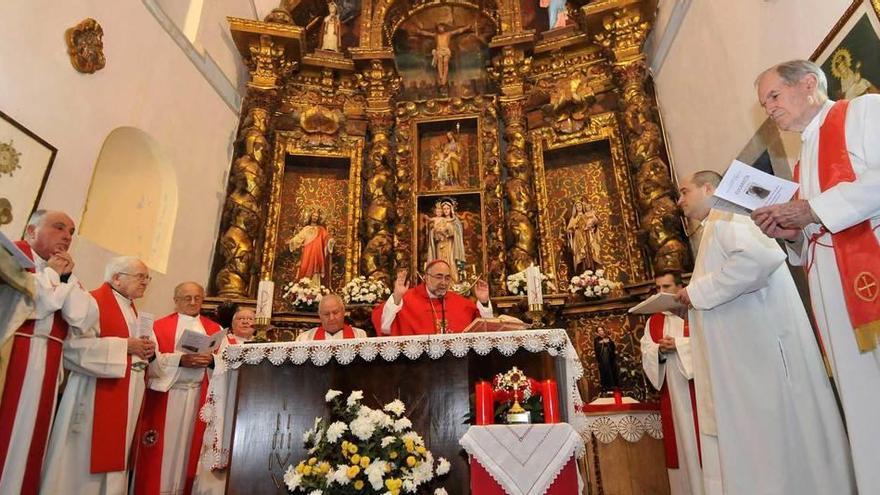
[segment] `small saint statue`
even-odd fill
[[[328,1],[328,15],[323,18],[321,49],[331,51],[340,52],[340,20],[337,6],[334,0]]]
[[[600,249],[597,233],[599,225],[599,220],[595,211],[589,203],[578,200],[572,208],[572,212],[566,228],[568,244],[572,257],[573,264],[572,268],[577,275],[587,270],[594,270],[602,266],[599,261]]]
[[[599,328],[594,339],[594,350],[600,378],[600,387],[602,392],[611,392],[620,386],[615,343],[606,333],[603,328]]]

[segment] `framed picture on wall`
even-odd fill
[[[869,93],[880,93],[880,36],[880,3],[876,0],[856,0],[846,11],[810,58],[824,70],[828,80],[828,95],[832,100],[849,99]]]
[[[47,178],[56,155],[57,149],[0,110],[0,211],[0,218],[11,215],[11,220],[0,227],[5,235],[12,239],[19,239],[24,232],[28,219],[39,203]]]

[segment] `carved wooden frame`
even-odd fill
[[[531,132],[531,136],[540,240],[540,251],[542,263],[542,271],[552,280],[556,281],[558,261],[557,254],[551,243],[552,238],[550,220],[547,215],[548,195],[545,173],[544,158],[544,151],[560,149],[604,140],[608,140],[611,153],[613,176],[619,192],[616,205],[622,213],[626,243],[626,264],[631,280],[643,280],[646,276],[645,256],[636,234],[640,228],[635,207],[633,180],[630,174],[618,117],[613,111],[590,116],[589,125],[580,131],[570,134],[558,133],[551,128],[541,128]]]
[[[348,212],[346,222],[346,237],[348,244],[345,255],[344,279],[346,283],[358,275],[360,253],[362,248],[358,233],[362,215],[362,175],[364,139],[359,137],[343,137],[338,141],[342,145],[334,148],[306,148],[301,146],[293,131],[276,131],[274,154],[269,182],[269,202],[264,240],[262,246],[261,265],[260,274],[261,280],[271,280],[274,272],[275,256],[281,210],[281,195],[287,155],[350,159],[348,203],[351,207]]]

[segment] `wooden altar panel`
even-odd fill
[[[435,457],[445,457],[453,464],[449,476],[443,484],[450,494],[468,494],[468,466],[458,442],[467,429],[466,419],[469,411],[468,368],[463,359],[447,356],[437,360],[424,357],[416,361],[404,359],[389,363],[378,357],[370,364],[359,358],[345,367],[332,363],[319,367],[311,364],[276,366],[266,361],[257,366],[243,366],[239,373],[237,408],[227,494],[285,494],[282,478],[287,465],[303,459],[306,455],[301,434],[313,426],[314,417],[326,415],[324,396],[329,387],[347,393],[353,390],[364,390],[364,404],[373,408],[399,397],[408,407],[407,415],[412,421],[414,430],[421,434]],[[284,437],[284,446],[279,448],[279,437]]]
[[[646,435],[633,444],[620,437],[607,444],[602,443],[593,438],[586,443],[587,447],[586,456],[589,473],[589,491],[594,494],[621,495],[668,495],[670,491],[663,442]]]
[[[359,357],[344,367],[334,362],[321,367],[311,364],[274,366],[267,359],[257,366],[243,365],[239,370],[236,410],[227,489],[228,494],[281,495],[286,493],[283,483],[283,474],[287,466],[306,457],[301,435],[313,426],[315,417],[328,414],[324,398],[327,390],[333,388],[347,394],[354,390],[364,390],[364,404],[375,408],[399,397],[408,407],[406,414],[435,456],[447,458],[452,464],[450,474],[441,482],[450,495],[467,495],[469,491],[469,469],[465,453],[458,442],[468,429],[469,399],[475,382],[517,366],[534,378],[556,377],[559,384],[560,409],[565,417],[567,394],[564,388],[565,364],[562,358],[521,350],[508,357],[494,350],[484,357],[473,353],[461,359],[448,354],[437,360],[423,357],[415,361],[403,358],[389,363],[378,356],[373,362],[365,362]]]

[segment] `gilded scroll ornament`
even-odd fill
[[[103,29],[95,19],[88,18],[66,31],[66,40],[72,65],[78,72],[91,74],[105,67],[106,61],[103,51]]]
[[[251,74],[251,80],[248,85],[261,89],[272,89],[276,88],[278,80],[287,76],[297,67],[298,63],[284,58],[285,46],[268,34],[262,34],[257,38],[253,39],[248,46],[250,56],[244,60]]]

